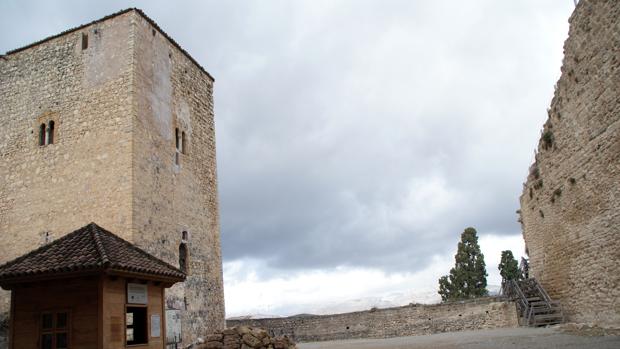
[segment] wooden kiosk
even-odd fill
[[[165,288],[185,279],[185,274],[177,268],[162,261],[93,223],[1,266],[0,267],[0,287],[11,291],[11,301],[9,349],[70,349],[165,348]]]

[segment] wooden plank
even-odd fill
[[[13,348],[33,348],[38,347],[40,335],[40,316],[43,311],[66,311],[70,313],[70,326],[69,330],[72,347],[87,349],[97,349],[97,280],[92,278],[86,278],[82,280],[68,280],[49,281],[15,288],[16,297],[13,303],[15,315],[14,344]]]
[[[167,335],[166,325],[166,321],[165,300],[165,286],[164,288],[162,284],[160,295],[162,301],[161,302],[162,322],[162,339],[161,348],[165,349],[165,348],[167,341],[166,335]]]
[[[103,309],[104,309],[102,322],[103,324],[103,348],[119,348],[125,346],[125,337],[124,333],[125,327],[125,308],[126,296],[125,279],[121,278],[111,279],[107,277],[103,280]]]
[[[103,276],[100,276],[98,282],[98,290],[97,319],[98,328],[97,335],[97,349],[103,349],[103,311],[104,313],[103,306]]]
[[[16,300],[15,299],[16,293],[12,290],[11,289],[10,296],[11,301],[10,306],[10,314],[9,335],[9,343],[10,349],[15,349],[14,340],[14,330],[15,326],[14,322],[15,318],[15,309],[14,304]]]

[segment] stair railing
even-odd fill
[[[535,284],[535,286],[538,291],[543,297],[544,301],[550,306],[550,304],[552,301],[548,294],[547,293],[537,280],[535,278],[531,278]]]
[[[529,325],[529,315],[531,311],[529,303],[525,295],[516,280],[507,280],[506,285],[507,285],[505,295],[510,297],[516,300],[518,309],[520,313],[520,316],[527,320],[527,324]]]
[[[560,302],[552,300],[539,282],[535,278],[531,278],[518,282],[515,280],[506,280],[501,290],[503,296],[511,299],[516,302],[518,312],[525,325],[531,326],[536,323],[537,314],[539,314],[542,306],[547,308],[551,312],[559,312],[561,322],[564,322],[564,313]],[[531,303],[528,296],[533,297]]]
[[[563,309],[561,303],[557,301],[553,301],[550,297],[546,291],[538,281],[534,277],[527,280],[540,296],[540,297],[549,311],[559,311],[560,319],[560,323],[565,321]],[[528,307],[528,311],[526,319],[526,323],[529,325],[533,325],[536,309],[527,301]]]

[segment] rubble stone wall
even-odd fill
[[[256,319],[246,320],[227,320],[228,327],[243,325],[265,328],[270,335],[280,336],[285,335],[298,342],[306,342],[362,338],[381,338],[431,334],[435,333],[482,329],[513,327],[518,327],[518,319],[515,304],[492,298],[486,298],[473,301],[457,302],[434,305],[416,305],[331,315],[314,315],[306,316],[302,315],[283,318]]]
[[[552,298],[560,300],[568,321],[593,324],[606,327],[620,326],[620,96],[620,2],[613,0],[581,0],[570,19],[569,38],[565,41],[562,71],[549,111],[549,117],[543,128],[535,162],[530,169],[521,198],[520,218],[530,262],[530,274],[539,280]]]
[[[136,14],[135,22],[134,82],[133,157],[133,187],[132,198],[134,242],[145,250],[174,265],[179,265],[179,246],[184,243],[188,249],[188,276],[185,282],[176,285],[166,291],[167,308],[182,310],[183,344],[192,341],[198,336],[224,328],[224,302],[217,184],[213,94],[214,80],[179,50],[144,18]],[[176,131],[181,139],[184,134],[182,151],[177,152]]]
[[[246,326],[239,326],[217,331],[206,336],[203,344],[199,344],[194,347],[197,349],[295,349],[296,345],[290,338],[283,336],[276,337],[270,336],[266,330],[259,328],[254,328]]]
[[[95,222],[131,242],[132,212],[131,207],[132,117],[132,96],[129,92],[132,81],[132,63],[131,14],[126,14],[64,35],[0,58],[0,120],[3,125],[0,131],[0,263],[4,263],[91,222]],[[48,124],[50,120],[54,120],[54,144],[40,146],[38,133],[41,123]],[[2,291],[0,312],[9,311],[9,293]],[[82,35],[88,35],[88,47],[82,50]]]

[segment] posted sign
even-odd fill
[[[131,304],[147,304],[148,295],[147,292],[147,285],[131,283],[127,283],[127,302]]]
[[[150,329],[152,338],[153,337],[160,337],[161,335],[161,321],[160,314],[155,314],[151,315]]]

